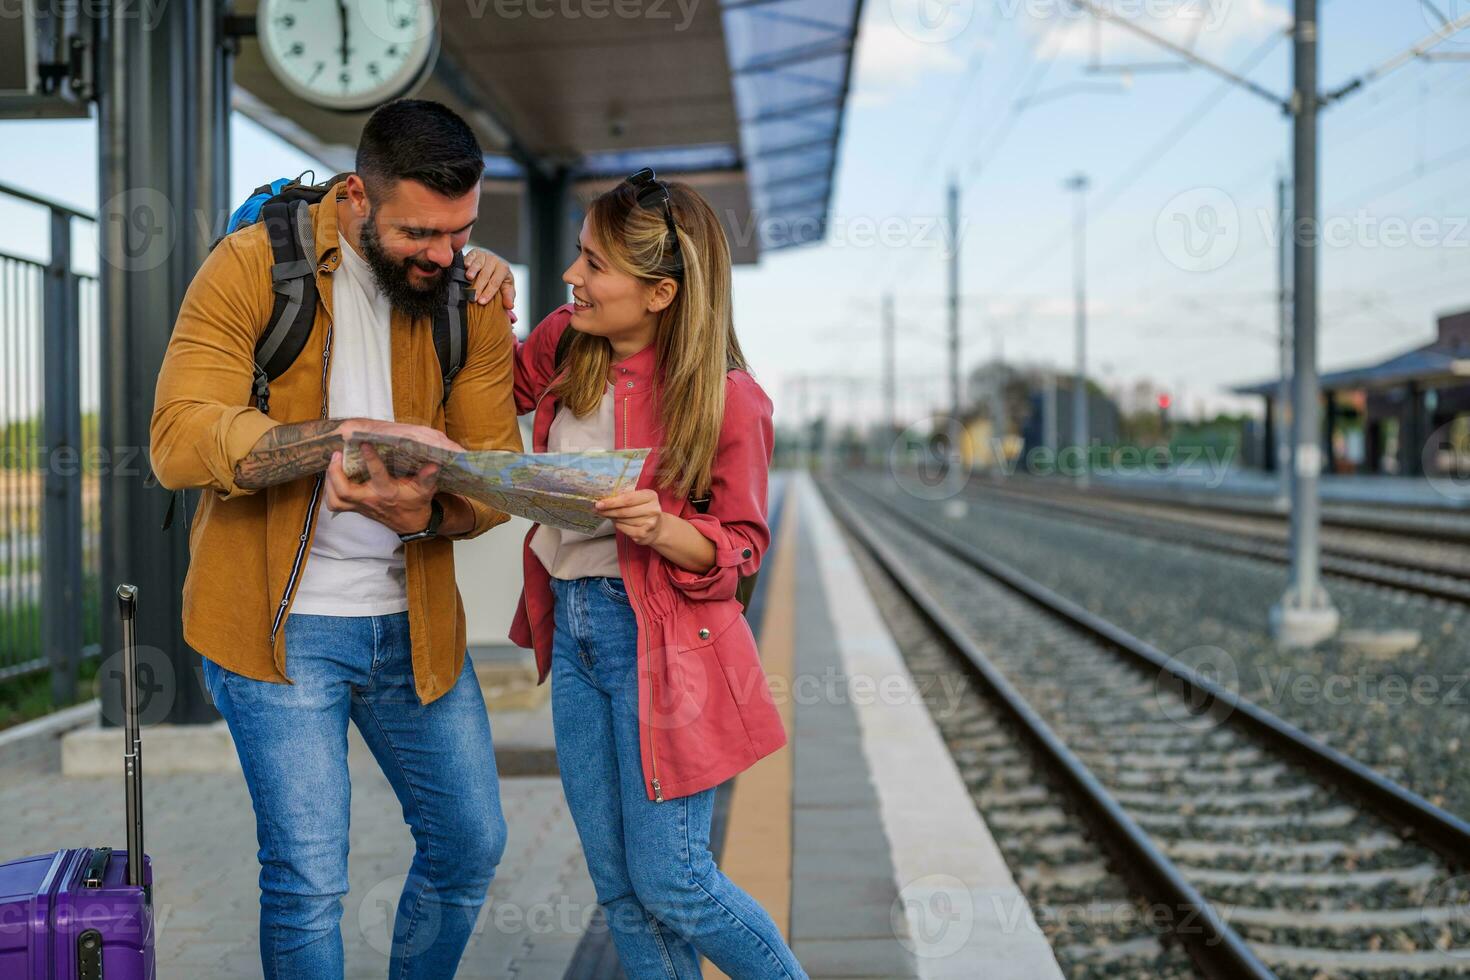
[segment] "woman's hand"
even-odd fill
[[[612,495],[595,502],[595,507],[602,515],[613,521],[615,530],[623,533],[636,544],[652,547],[658,541],[666,516],[661,507],[656,489],[636,489]]]
[[[496,254],[487,250],[475,248],[464,251],[466,273],[474,292],[475,302],[481,305],[490,303],[497,291],[512,323],[517,320],[513,310],[516,292],[513,276],[509,264]]]
[[[596,501],[594,505],[600,514],[613,520],[615,530],[623,533],[636,544],[651,547],[667,560],[682,569],[701,575],[712,569],[716,555],[714,543],[688,521],[678,516],[662,511],[657,490],[649,488],[622,492]]]

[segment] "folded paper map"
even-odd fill
[[[644,449],[566,453],[525,453],[506,451],[468,451],[457,453],[401,436],[361,434],[344,447],[339,443],[333,448],[344,449],[343,470],[355,481],[368,478],[359,447],[363,442],[372,446],[390,473],[400,477],[410,475],[432,462],[441,465],[437,481],[439,489],[472,498],[502,511],[563,529],[590,534],[605,520],[594,508],[594,501],[635,487],[649,451]]]

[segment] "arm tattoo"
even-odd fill
[[[235,465],[236,484],[246,489],[257,489],[290,481],[304,475],[320,472],[327,468],[333,452],[344,448],[340,428],[345,419],[313,419],[305,422],[282,424],[267,431],[244,458]]]

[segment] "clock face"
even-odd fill
[[[371,108],[405,94],[422,77],[437,52],[437,15],[432,0],[260,0],[257,16],[257,35],[267,64],[286,88],[298,97],[326,108],[349,111]]]

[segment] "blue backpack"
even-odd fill
[[[269,383],[285,372],[305,347],[312,328],[319,297],[315,275],[314,235],[309,206],[322,201],[330,187],[348,175],[340,174],[319,185],[305,181],[308,170],[296,178],[279,178],[257,188],[230,216],[224,235],[212,244],[211,249],[231,233],[259,222],[265,224],[273,255],[271,274],[274,303],[271,317],[255,346],[253,395],[257,409],[269,413]],[[470,293],[462,255],[456,252],[449,274],[451,280],[444,304],[433,313],[433,342],[441,366],[443,402],[447,403],[455,376],[463,366],[467,344],[467,312]],[[160,529],[167,530],[172,524],[181,491],[173,492]],[[150,470],[149,480],[157,482]]]
[[[257,188],[231,215],[224,235],[257,223],[265,224],[273,255],[271,278],[275,300],[270,320],[257,342],[254,354],[254,396],[258,410],[269,412],[269,383],[285,372],[301,352],[309,337],[319,297],[315,275],[315,250],[309,205],[321,202],[330,187],[348,175],[339,174],[320,184],[306,182],[308,171],[295,178],[279,178]],[[449,271],[450,281],[446,302],[433,314],[433,341],[441,366],[443,402],[447,402],[455,376],[463,366],[467,344],[467,317],[469,290],[462,254],[456,253]]]

